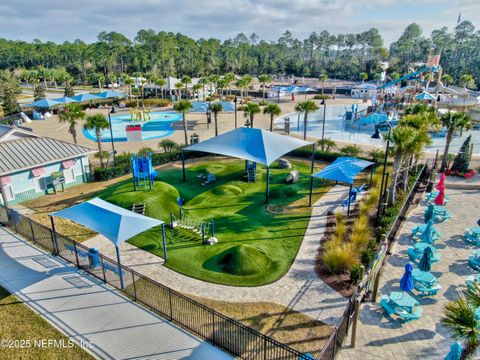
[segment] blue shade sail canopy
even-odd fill
[[[415,96],[416,101],[417,100],[428,101],[432,100],[436,100],[435,96],[427,92],[423,92]]]
[[[62,98],[57,98],[53,100],[60,102],[61,103],[67,103],[78,102],[78,101],[70,97],[60,97]]]
[[[105,99],[110,98],[125,97],[125,94],[123,93],[118,92],[114,91],[105,91],[94,95],[98,96],[97,97]]]
[[[338,157],[334,162],[320,171],[312,175],[312,177],[317,178],[321,178],[340,182],[349,184],[353,184],[355,177],[364,169],[374,164],[375,163],[364,160],[352,157]]]
[[[195,151],[223,155],[253,161],[264,165],[269,166],[280,157],[296,149],[313,144],[310,142],[256,128],[239,128],[225,133],[218,136],[190,146],[184,149],[186,151]]]
[[[48,108],[61,104],[61,102],[55,100],[49,99],[42,99],[32,103],[24,105],[22,106],[27,106],[41,108]]]
[[[413,290],[414,286],[413,277],[412,275],[413,267],[411,263],[407,263],[405,266],[405,272],[401,279],[400,284],[400,288],[404,291],[408,291],[406,292]]]
[[[293,85],[289,86],[276,86],[272,88],[273,90],[288,93],[299,93],[312,92],[316,92],[317,90],[315,89],[303,86],[300,86]]]
[[[153,227],[160,225],[165,222],[139,214],[133,212],[117,206],[98,198],[93,199],[60,211],[50,214],[53,216],[71,220],[95,231],[104,236],[117,246],[136,235],[141,233]]]
[[[432,251],[430,247],[426,247],[423,253],[423,255],[418,265],[419,270],[427,272],[431,270],[431,261]]]
[[[102,98],[92,94],[88,93],[83,93],[85,94],[79,94],[72,97],[72,99],[73,99],[79,102],[82,102],[95,100],[102,99]]]

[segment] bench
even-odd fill
[[[111,263],[106,263],[104,262],[103,266],[104,270],[108,270],[112,272],[118,276],[120,275],[120,271],[118,267],[118,266],[110,264]],[[123,271],[121,271],[122,277],[123,275]]]
[[[72,254],[76,253],[74,252],[76,251],[79,256],[85,258],[89,257],[88,256],[88,252],[83,251],[77,248],[76,250],[74,245],[72,245],[64,244],[65,249],[69,251]]]
[[[428,287],[423,284],[419,282],[416,282],[415,285],[415,289],[421,293],[420,295],[423,296],[432,296],[437,295],[440,289],[441,289],[441,285],[437,283],[430,287]]]
[[[145,203],[139,203],[137,204],[133,204],[132,207],[131,211],[136,213],[139,214],[145,215],[146,205]]]
[[[423,308],[417,306],[414,313],[411,313],[401,308],[397,308],[395,309],[395,313],[399,316],[400,316],[403,321],[403,322],[407,322],[421,318],[422,312],[423,312]]]
[[[389,302],[389,298],[387,295],[383,295],[381,298],[380,304],[383,309],[388,316],[395,314],[395,310],[390,306]]]

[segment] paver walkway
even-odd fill
[[[339,354],[338,359],[390,359],[443,359],[448,352],[453,341],[448,330],[440,322],[444,307],[447,301],[455,299],[459,291],[466,289],[465,279],[471,272],[468,265],[468,258],[474,249],[463,241],[463,233],[466,228],[475,225],[480,215],[480,191],[447,189],[447,193],[450,198],[447,208],[452,215],[451,219],[434,226],[443,234],[441,238],[435,244],[438,253],[443,254],[440,262],[432,266],[432,273],[438,278],[442,288],[437,296],[428,298],[416,297],[423,308],[423,314],[421,319],[402,325],[399,320],[394,320],[386,318],[377,303],[367,303],[363,305],[359,318],[356,345],[355,349],[349,348],[350,339],[346,338],[343,350]],[[379,300],[381,295],[400,290],[399,282],[404,272],[404,266],[409,260],[407,253],[408,246],[412,244],[409,235],[413,226],[423,223],[423,214],[426,202],[422,201],[418,207],[412,211],[401,232],[398,242],[392,249],[393,255],[388,259],[381,279]]]
[[[200,340],[121,295],[108,286],[56,257],[49,255],[11,234],[0,227],[0,284],[74,340],[93,343],[92,353],[102,359],[190,359],[229,360],[234,358],[211,345]],[[3,350],[4,355],[11,350]]]
[[[206,298],[235,302],[273,302],[298,311],[332,326],[336,325],[346,308],[348,300],[324,283],[315,272],[315,260],[318,247],[322,238],[326,223],[326,215],[329,209],[338,205],[348,192],[348,187],[337,185],[324,195],[314,204],[310,220],[302,243],[294,262],[286,275],[279,280],[271,284],[257,287],[238,287],[221,285],[204,282],[181,274],[162,266],[163,259],[127,243],[121,244],[121,257],[122,263],[147,276],[180,292]],[[89,247],[94,247],[107,256],[115,259],[115,249],[111,242],[100,235],[83,243]]]

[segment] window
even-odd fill
[[[74,168],[67,168],[69,169],[64,169],[63,172],[65,179],[65,183],[67,184],[75,181]]]
[[[46,184],[45,177],[41,176],[39,176],[33,178],[33,181],[35,192],[44,192],[46,189]]]

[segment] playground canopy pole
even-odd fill
[[[311,176],[310,181],[310,186],[309,203],[309,207],[313,206],[312,205],[312,200],[313,184],[313,180],[314,182],[313,176]]]
[[[348,202],[347,216],[351,215],[350,214],[351,197],[352,193],[352,188],[353,184],[351,184],[349,189]]]
[[[185,161],[185,157],[183,149],[181,153],[182,166],[182,170],[183,182],[186,182],[186,176]]]
[[[269,195],[270,179],[270,169],[268,165],[267,167],[267,176],[266,193],[266,201],[267,205],[269,201]]]
[[[122,268],[120,258],[120,250],[118,245],[115,245],[116,250],[117,264],[118,262],[119,276],[121,289],[124,289],[124,286]]]
[[[312,151],[311,168],[311,174],[313,174],[314,170],[315,154],[315,143],[313,143],[312,146]]]
[[[166,243],[165,227],[164,223],[161,224],[162,232],[162,237],[163,247],[164,261],[167,262],[168,260],[167,254]]]

